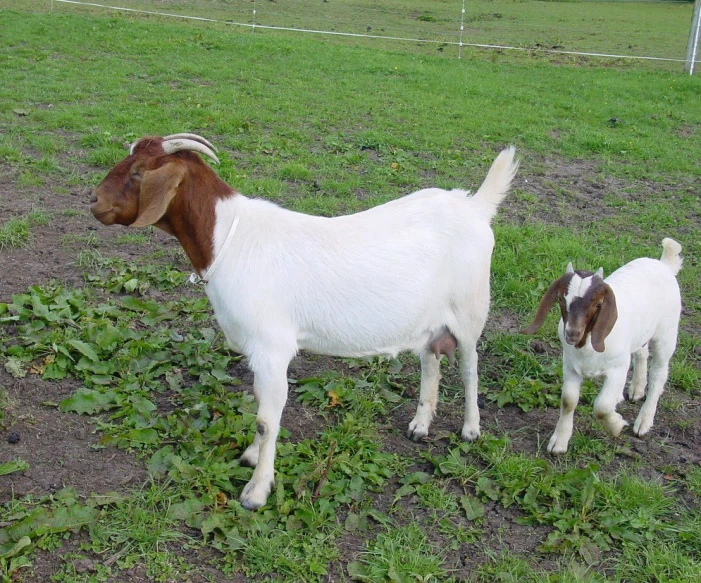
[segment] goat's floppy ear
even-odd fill
[[[604,272],[603,267],[600,267],[595,274],[597,276],[602,279],[604,278]]]
[[[604,299],[591,331],[591,340],[593,348],[598,352],[604,352],[605,348],[604,341],[611,331],[615,324],[617,319],[617,309],[615,297],[612,289],[605,283],[605,292]]]
[[[141,227],[154,224],[160,220],[165,213],[169,204],[176,194],[179,186],[186,172],[185,168],[181,164],[169,163],[157,169],[145,172],[141,182],[139,201],[139,210],[137,218],[130,226],[135,227]]]
[[[522,330],[522,334],[535,334],[544,322],[557,297],[560,290],[564,288],[567,280],[571,279],[571,274],[567,273],[558,279],[551,285],[542,298],[539,304],[536,315],[532,323],[526,328]]]

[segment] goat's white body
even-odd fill
[[[426,435],[436,409],[440,360],[428,349],[432,339],[447,331],[454,336],[461,354],[460,365],[466,396],[463,438],[471,440],[479,437],[479,412],[477,404],[477,342],[487,318],[490,298],[490,264],[494,241],[490,223],[517,169],[513,149],[507,149],[496,159],[483,184],[474,196],[462,190],[426,189],[360,213],[333,218],[311,216],[285,210],[270,203],[237,195],[217,202],[213,252],[222,258],[205,289],[230,346],[246,356],[255,375],[254,390],[259,403],[258,428],[254,441],[242,457],[257,468],[242,495],[242,503],[251,509],[261,506],[267,498],[273,478],[275,443],[288,388],[286,377],[289,362],[299,350],[337,356],[395,355],[404,350],[421,354],[422,374],[420,401],[415,418],[409,426],[409,434],[416,439]],[[236,219],[236,230],[226,248],[222,248]]]
[[[334,218],[317,217],[291,212],[269,203],[240,195],[218,202],[215,246],[225,239],[235,215],[240,218],[238,228],[206,290],[229,343],[252,359],[259,350],[279,349],[287,357],[301,350],[337,356],[395,355],[406,350],[421,352],[444,325],[454,332],[484,326],[489,303],[489,267],[494,241],[491,229],[463,191],[442,191],[434,189],[420,192],[358,214]]]
[[[594,350],[589,336],[581,349],[566,343],[564,325],[561,318],[558,330],[563,349],[563,385],[561,415],[548,447],[552,453],[564,453],[567,449],[573,426],[573,415],[583,378],[605,376],[604,384],[594,404],[594,413],[612,435],[617,436],[627,423],[614,409],[624,398],[624,388],[632,356],[634,361],[634,373],[628,391],[629,399],[637,401],[644,397],[647,380],[647,357],[651,351],[650,384],[646,400],[634,425],[634,431],[639,437],[648,432],[653,423],[658,401],[667,377],[669,360],[675,350],[681,309],[681,298],[676,276],[681,264],[677,249],[676,255],[661,260],[641,258],[624,265],[605,279],[615,295],[618,316],[615,324],[605,341],[605,350],[601,353]]]

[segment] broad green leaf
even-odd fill
[[[21,459],[18,459],[8,462],[0,464],[0,476],[9,474],[14,472],[23,471],[29,468],[29,464]]]
[[[127,432],[122,437],[132,443],[151,445],[158,443],[159,439],[158,431],[150,428],[145,428],[143,429],[134,429]]]
[[[103,393],[93,390],[85,388],[80,388],[76,393],[59,403],[59,410],[63,412],[75,412],[81,414],[92,414],[112,408],[116,403],[117,395],[114,391],[110,390]]]
[[[75,339],[71,339],[66,343],[73,347],[90,360],[94,362],[99,361],[99,356],[95,351],[92,346],[85,342]]]
[[[461,505],[465,511],[466,518],[471,521],[473,521],[483,517],[485,512],[485,508],[481,501],[474,497],[465,495],[460,497],[460,501]]]
[[[7,559],[17,556],[23,549],[31,545],[31,540],[29,536],[23,536],[17,541],[13,544],[8,546],[7,550],[0,546],[0,558]]]

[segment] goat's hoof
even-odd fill
[[[266,504],[269,494],[274,486],[274,482],[269,482],[267,487],[251,481],[245,486],[240,498],[240,503],[245,509],[253,511],[257,510]]]
[[[638,388],[629,388],[626,394],[627,400],[630,402],[638,402],[642,400],[645,396],[645,386]]]
[[[480,432],[479,428],[475,429],[463,427],[461,435],[462,440],[469,442],[473,442],[477,440],[480,436]]]
[[[642,420],[638,418],[635,422],[633,428],[633,433],[638,437],[643,437],[649,432],[652,427],[653,423],[647,420]]]
[[[407,431],[407,437],[411,439],[416,442],[420,441],[428,436],[429,426],[426,424],[414,421],[412,421]]]
[[[561,440],[554,436],[553,436],[550,441],[547,447],[548,454],[557,455],[561,455],[566,453],[568,449],[568,441]]]
[[[616,438],[619,437],[622,431],[625,427],[629,425],[625,420],[621,418],[621,419],[611,424],[607,428],[611,436]]]

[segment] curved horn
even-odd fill
[[[177,133],[179,134],[174,134],[163,137],[163,140],[166,141],[173,139],[190,139],[201,143],[210,148],[214,152],[218,152],[217,148],[214,145],[204,138],[196,134],[188,133]]]
[[[162,147],[167,154],[172,154],[181,151],[195,151],[208,156],[218,164],[220,163],[217,157],[212,150],[206,145],[197,141],[189,139],[171,139],[163,142]]]

